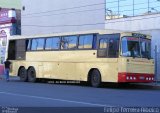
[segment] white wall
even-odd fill
[[[22,7],[26,7],[25,8],[24,12],[22,9],[22,35],[44,34],[52,33],[57,32],[69,32],[74,31],[87,30],[104,29],[105,27],[105,0],[22,0]],[[78,7],[79,8],[72,8],[74,7]],[[84,7],[80,7],[81,6],[86,6]],[[64,9],[62,10],[59,9]],[[98,23],[103,23],[101,24]]]
[[[153,15],[148,15],[133,17],[124,18],[111,20],[106,20],[105,28],[115,29],[119,29],[127,31],[135,31],[139,30],[137,31],[151,30],[160,29],[160,14],[151,14]]]

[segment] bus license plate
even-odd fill
[[[140,76],[140,80],[144,80],[146,78],[144,76]]]

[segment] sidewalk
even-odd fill
[[[4,65],[0,64],[0,75],[3,75],[4,73]]]
[[[11,76],[8,78],[12,81],[19,81],[20,79],[20,78],[15,76]],[[0,80],[5,80],[5,75],[0,75]]]

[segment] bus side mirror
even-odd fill
[[[107,49],[99,49],[97,53],[98,57],[107,57],[107,52],[108,54]]]

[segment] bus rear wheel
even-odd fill
[[[23,67],[22,66],[19,70],[19,73],[20,81],[25,82],[27,82],[27,73],[25,68]]]
[[[30,82],[34,82],[32,83],[36,82],[36,72],[34,68],[35,67],[30,67],[27,72],[28,77],[28,81]]]
[[[95,69],[95,70],[92,71],[90,77],[90,82],[92,87],[100,87],[101,83],[101,76],[99,71]]]

